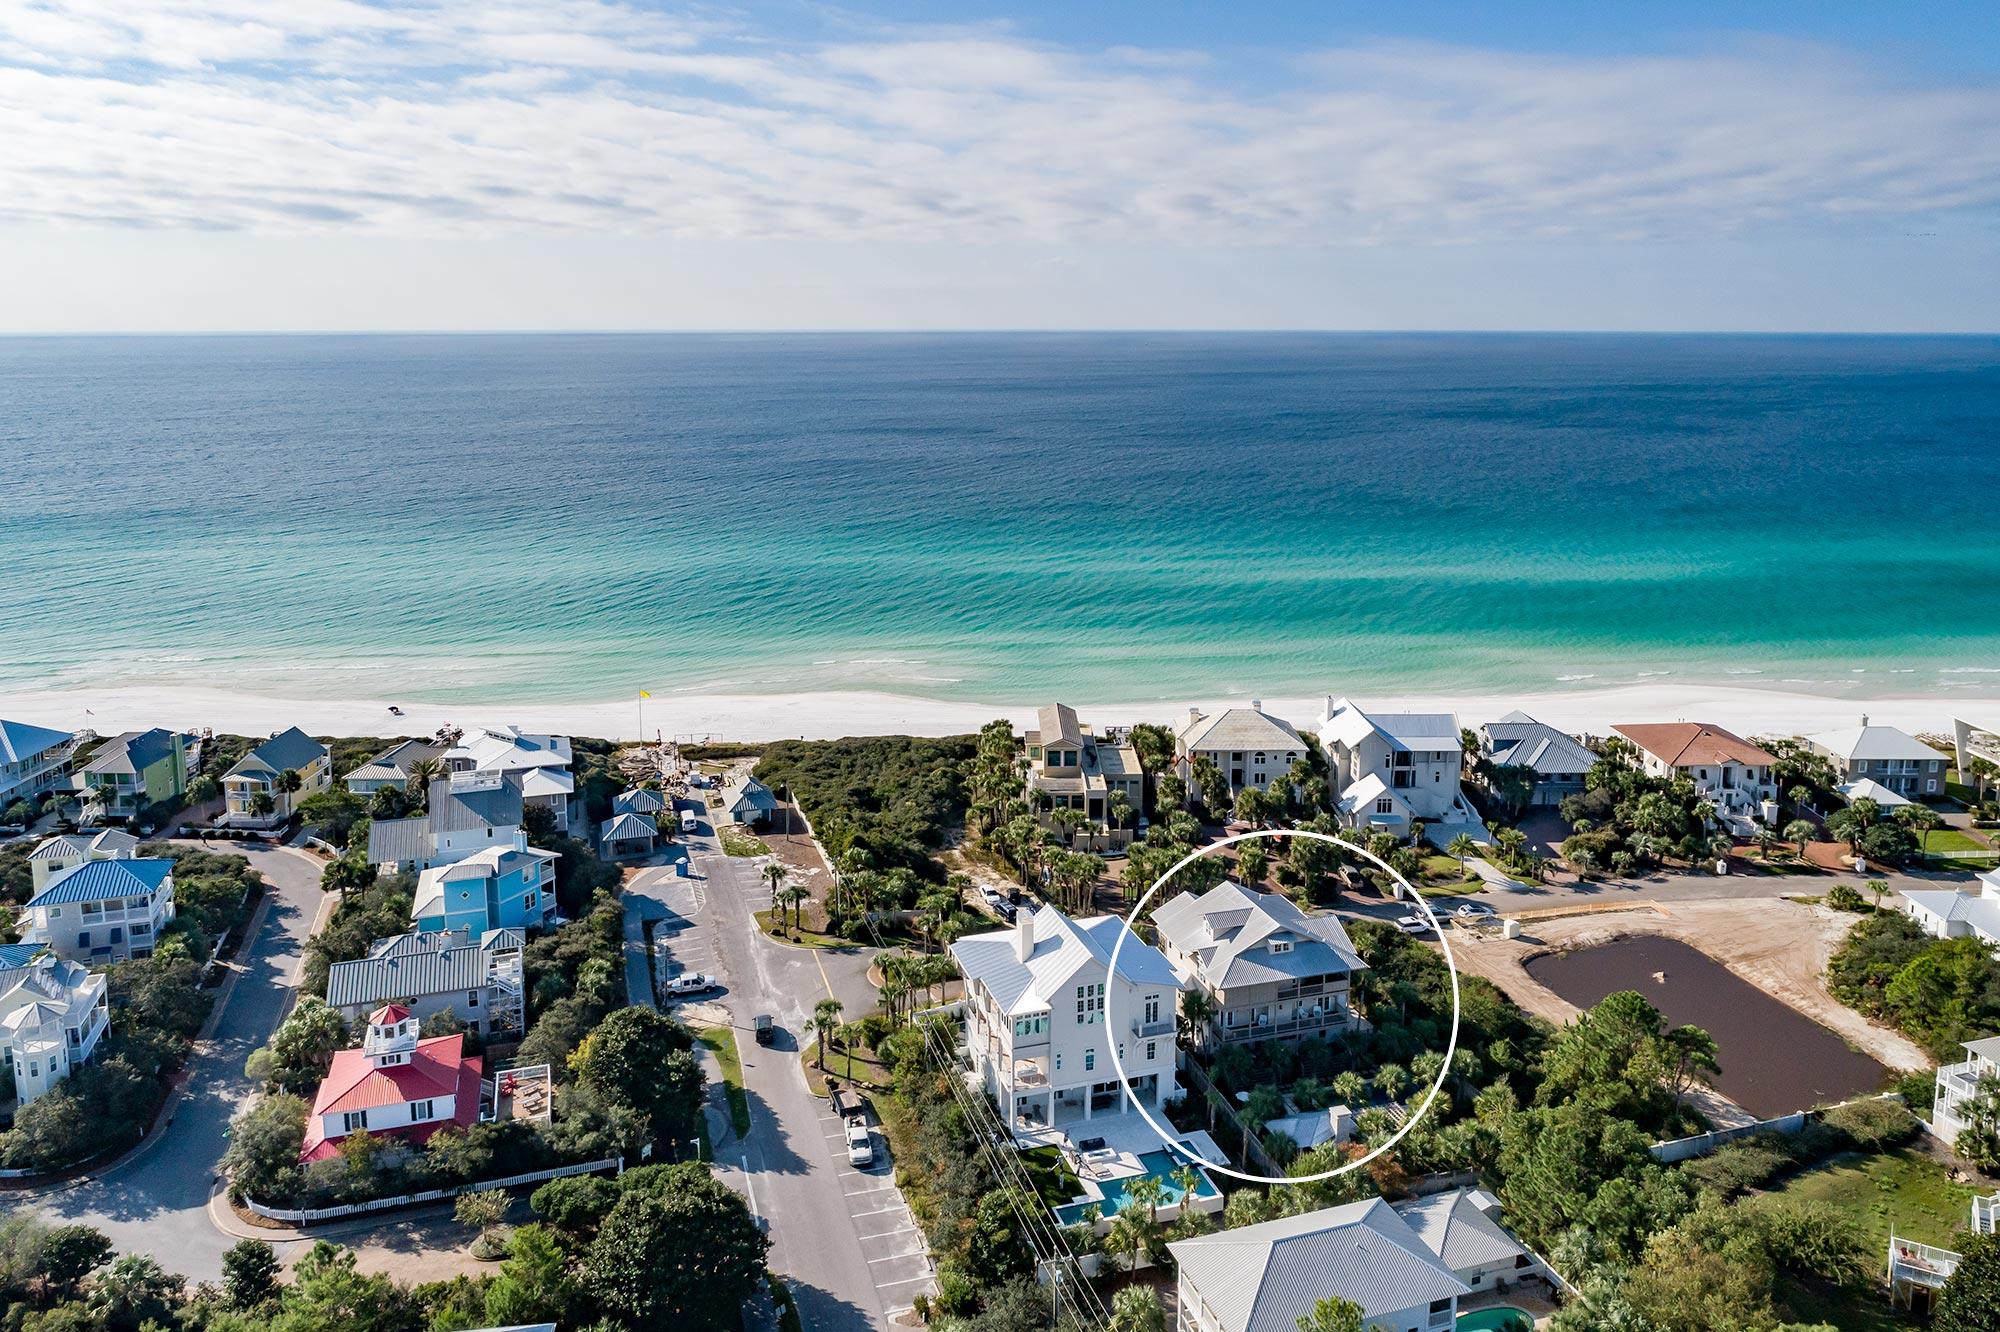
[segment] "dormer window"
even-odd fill
[[[1287,939],[1272,939],[1269,944],[1269,951],[1273,954],[1284,954],[1292,951],[1293,945],[1292,941]]]

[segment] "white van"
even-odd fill
[[[696,813],[692,810],[682,810],[680,816],[680,824],[681,832],[685,835],[695,834],[699,828],[699,822]]]

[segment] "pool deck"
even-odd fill
[[[1084,1123],[1063,1127],[1016,1131],[1015,1138],[1023,1149],[1052,1145],[1057,1147],[1076,1172],[1087,1202],[1102,1202],[1102,1183],[1144,1175],[1149,1170],[1141,1158],[1147,1154],[1171,1151],[1155,1130],[1138,1113],[1098,1116]],[[1175,1141],[1185,1141],[1203,1159],[1226,1163],[1227,1158],[1205,1130],[1174,1134]],[[1196,1195],[1195,1206],[1204,1211],[1220,1210],[1224,1201],[1219,1188],[1213,1195]],[[1086,1153],[1078,1150],[1077,1139],[1103,1138],[1104,1146]],[[1161,1215],[1169,1219],[1178,1214],[1178,1202],[1160,1208]],[[1174,1153],[1176,1165],[1185,1159]]]
[[[1513,1307],[1521,1309],[1533,1317],[1537,1327],[1545,1326],[1559,1306],[1546,1296],[1544,1288],[1539,1281],[1529,1281],[1518,1285],[1481,1290],[1460,1298],[1457,1311],[1462,1314],[1495,1307]]]

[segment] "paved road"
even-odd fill
[[[840,998],[850,1019],[872,1009],[876,993],[867,980],[868,950],[811,950],[775,944],[760,932],[752,914],[769,903],[758,860],[726,857],[705,822],[701,833],[688,840],[695,878],[679,881],[671,868],[646,871],[635,884],[639,894],[678,914],[675,894],[699,886],[707,928],[677,927],[667,945],[672,964],[719,973],[741,1052],[753,1127],[747,1138],[720,1149],[718,1165],[724,1178],[747,1196],[754,1210],[770,1223],[773,1268],[790,1278],[807,1332],[855,1332],[886,1327],[888,1318],[932,1285],[924,1243],[892,1178],[886,1142],[876,1134],[877,1161],[864,1171],[847,1164],[842,1127],[807,1086],[798,1057],[814,1004],[828,995]],[[749,1021],[760,1012],[773,1015],[780,1030],[772,1047],[760,1047],[752,1038]]]
[[[72,1186],[22,1199],[56,1221],[90,1224],[108,1234],[120,1252],[151,1254],[168,1269],[198,1281],[220,1278],[222,1254],[236,1241],[214,1229],[206,1214],[231,1120],[254,1090],[242,1067],[249,1053],[266,1041],[290,1007],[305,945],[322,902],[319,862],[301,852],[283,848],[231,848],[245,854],[271,887],[256,935],[237,956],[238,973],[212,1039],[199,1045],[190,1062],[188,1088],[170,1123],[134,1155],[109,1172]]]

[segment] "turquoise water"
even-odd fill
[[[1512,336],[771,336],[112,337],[0,340],[0,625],[0,690],[146,682],[372,699],[586,701],[677,691],[771,693],[847,687],[986,701],[1175,701],[1220,695],[1567,689],[1671,678],[1849,695],[1994,693],[2000,682],[2000,339]]]
[[[1510,1306],[1496,1306],[1458,1315],[1456,1325],[1458,1332],[1531,1332],[1535,1321],[1526,1311]]]
[[[1171,1177],[1182,1161],[1167,1150],[1143,1153],[1138,1159],[1147,1174],[1160,1180],[1166,1186],[1161,1206],[1177,1205],[1187,1192]],[[1142,1176],[1135,1175],[1096,1183],[1104,1197],[1099,1205],[1102,1217],[1116,1216],[1126,1203],[1128,1183]],[[1068,1204],[1054,1210],[1058,1220],[1064,1224],[1072,1224],[1082,1219],[1083,1213],[1092,1203]],[[1219,1191],[1206,1173],[1197,1168],[1198,1178],[1194,1193],[1197,1198],[1215,1197]]]

